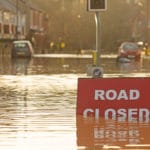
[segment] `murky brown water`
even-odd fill
[[[91,120],[85,120],[79,116],[76,117],[77,82],[78,77],[87,77],[85,73],[87,65],[92,63],[92,59],[88,58],[44,58],[36,57],[31,60],[22,59],[14,60],[5,57],[0,59],[0,136],[0,150],[28,150],[32,149],[41,150],[55,150],[59,149],[64,150],[77,150],[81,149],[86,150],[109,149],[135,149],[135,147],[138,149],[150,148],[149,134],[150,128],[150,124],[131,124],[127,123],[121,124],[111,121],[109,122],[102,119],[101,124]],[[150,59],[144,59],[140,62],[127,63],[121,64],[116,64],[115,58],[106,57],[102,59],[102,66],[104,70],[104,77],[113,77],[132,76],[150,77]]]

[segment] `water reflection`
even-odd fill
[[[27,58],[18,58],[16,59],[12,59],[11,63],[12,67],[11,66],[12,71],[11,74],[16,75],[27,75],[28,73],[28,69],[31,64],[32,60],[33,59]]]
[[[67,75],[63,74],[61,75],[53,75],[49,76],[45,75],[11,76],[1,76],[0,79],[0,95],[1,93],[0,102],[1,113],[0,116],[1,119],[0,124],[0,149],[12,149],[16,150],[19,149],[36,149],[40,150],[55,149],[66,149],[66,146],[62,147],[63,144],[66,144],[69,149],[76,149],[75,120],[75,112],[77,76],[72,74]]]
[[[118,67],[120,71],[120,73],[125,74],[123,73],[128,73],[133,72],[131,73],[136,72],[140,72],[142,68],[142,61],[131,61],[133,62],[125,63],[117,63]]]
[[[93,118],[86,118],[86,119],[81,116],[77,116],[77,142],[79,147],[83,147],[84,146],[86,150],[91,148],[92,149],[111,149],[116,148],[114,149],[129,148],[146,148],[150,149],[149,138],[149,130],[150,126],[149,123],[145,123],[119,122],[112,120],[106,120],[102,118],[98,120],[96,120]]]
[[[15,75],[26,75],[49,74],[58,74],[62,73],[63,74],[68,73],[83,74],[87,72],[87,66],[91,65],[93,62],[91,57],[78,57],[78,54],[76,59],[76,57],[70,58],[56,57],[37,57],[30,59],[19,59],[4,58],[2,57],[0,61],[0,74]],[[122,75],[130,73],[149,73],[150,71],[149,62],[150,64],[150,59],[146,58],[147,59],[143,58],[138,62],[134,61],[132,61],[129,63],[122,63],[116,62],[116,58],[114,56],[104,55],[101,59],[101,66],[104,70],[104,74],[122,74]]]

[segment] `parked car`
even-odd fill
[[[137,44],[138,43],[128,42],[123,42],[120,46],[118,52],[117,60],[118,58],[118,60],[123,58],[131,60],[129,59],[132,59],[139,60],[141,56],[141,50]]]
[[[17,40],[16,42],[15,40],[12,44],[12,46],[11,53],[12,57],[31,57],[33,55],[34,51],[33,47],[30,41],[26,40]]]

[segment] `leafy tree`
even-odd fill
[[[94,13],[90,12],[87,12],[86,6],[88,1],[84,0],[82,4],[79,0],[43,0],[45,1],[39,0],[31,0],[40,6],[49,16],[49,26],[50,30],[49,34],[50,38],[50,41],[58,42],[60,38],[65,42],[69,50],[86,49],[95,49],[95,24]],[[108,7],[106,12],[100,12],[101,18],[101,30],[102,44],[102,48],[107,52],[116,52],[119,45],[122,41],[131,41],[132,39],[133,25],[133,21],[136,14],[139,10],[137,8],[137,4],[133,3],[127,3],[126,0],[108,0]],[[143,9],[145,10],[147,8],[145,4],[146,4],[146,0],[141,0],[144,5]]]

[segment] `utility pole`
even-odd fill
[[[147,11],[146,9],[147,13],[147,38],[146,36],[147,40],[146,38],[147,42],[149,42],[150,37],[150,20],[149,16],[150,18],[149,12],[150,14],[149,8],[150,10],[150,0],[147,0],[147,9],[146,7]],[[149,43],[149,44],[150,44],[150,43]]]

